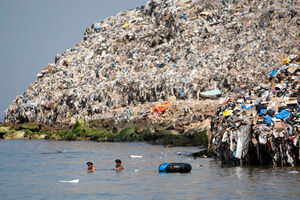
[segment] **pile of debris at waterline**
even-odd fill
[[[271,72],[267,81],[254,88],[250,88],[248,92],[244,95],[238,94],[225,100],[219,107],[211,124],[211,132],[209,146],[212,153],[225,164],[237,165],[250,164],[270,165],[279,166],[294,166],[300,164],[300,154],[299,150],[300,142],[300,68],[300,54],[294,55],[284,59],[281,68]]]
[[[131,123],[136,120],[150,121],[156,127],[163,126],[179,135],[202,125],[213,113],[214,102],[203,102],[202,99],[227,95],[233,92],[243,93],[249,88],[253,88],[264,79],[264,75],[271,72],[282,55],[299,50],[299,5],[294,1],[250,1],[246,0],[234,1],[207,1],[191,0],[187,1],[169,0],[148,1],[150,2],[140,8],[122,12],[99,23],[94,24],[86,29],[83,40],[63,54],[56,56],[54,64],[50,64],[36,76],[38,80],[29,85],[28,89],[22,96],[18,96],[5,112],[5,121],[14,123],[35,122],[52,125],[57,124],[64,124],[71,125],[81,118],[86,121],[101,120],[112,120],[116,125]],[[154,107],[169,100],[171,104],[164,113],[150,112]]]

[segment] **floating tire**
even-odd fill
[[[189,163],[164,163],[159,166],[159,172],[162,173],[189,173],[191,171],[192,167]]]

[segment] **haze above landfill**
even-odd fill
[[[216,96],[227,96],[237,93],[243,94],[265,81],[266,77],[287,54],[293,54],[299,51],[300,20],[299,15],[299,1],[183,1],[167,0],[165,1],[149,1],[146,5],[134,10],[120,12],[116,16],[110,17],[87,28],[84,34],[84,39],[64,53],[56,56],[55,63],[48,64],[37,76],[37,81],[33,82],[23,96],[18,96],[5,112],[5,121],[19,123],[31,121],[50,125],[57,124],[74,124],[78,119],[93,120],[113,120],[112,124],[122,124],[131,123],[137,120],[144,121],[150,124],[157,124],[182,133],[196,127],[203,128],[203,122],[214,115],[215,109],[219,101],[205,98]],[[162,115],[153,115],[152,108],[159,103],[169,101],[169,111]]]

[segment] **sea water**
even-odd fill
[[[168,148],[161,146],[155,146],[144,143],[107,143],[85,142],[48,141],[42,140],[0,140],[0,199],[88,199],[212,199],[300,199],[300,179],[299,168],[247,167],[222,167],[219,162],[209,158],[194,159],[186,155],[199,150],[195,148]],[[186,162],[192,165],[192,172],[187,174],[158,174],[158,166],[165,162]],[[118,172],[111,170],[115,165],[114,159],[121,159],[125,170]],[[96,169],[96,173],[87,173],[85,170],[87,161],[93,162]],[[129,155],[138,155],[133,157]]]

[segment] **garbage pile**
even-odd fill
[[[58,54],[55,58],[55,63],[51,63],[37,75],[37,80],[29,85],[28,89],[22,96],[18,96],[5,112],[5,122],[21,123],[26,122],[37,122],[50,125],[59,124],[74,124],[79,118],[88,121],[95,120],[112,119],[115,124],[125,123],[138,119],[145,119],[155,123],[161,118],[163,124],[175,126],[182,121],[189,121],[185,124],[204,122],[213,112],[209,111],[215,106],[214,101],[206,100],[199,111],[198,107],[204,99],[216,98],[220,96],[237,92],[242,93],[256,86],[264,80],[264,75],[270,73],[282,55],[299,51],[299,37],[300,11],[298,1],[253,1],[243,0],[239,1],[231,0],[212,1],[194,0],[154,0],[139,8],[119,13],[87,28],[82,41],[62,54]],[[157,114],[151,112],[154,106],[170,101],[170,99],[175,99],[167,109]],[[170,114],[169,109],[175,109],[176,105],[184,107]]]
[[[293,55],[283,59],[283,63],[280,69],[274,70],[269,76],[268,80],[253,88],[249,89],[248,93],[244,95],[236,94],[233,98],[224,100],[217,110],[216,115],[211,124],[211,133],[210,148],[214,155],[218,158],[225,164],[239,165],[248,164],[261,164],[279,166],[294,166],[300,163],[300,101],[300,53],[297,55]]]

